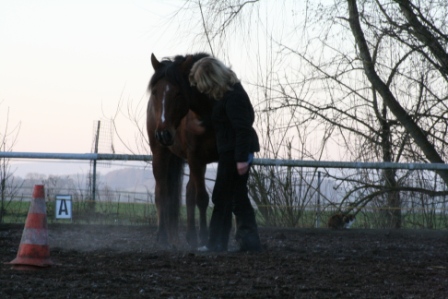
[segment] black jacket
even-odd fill
[[[258,137],[256,132],[252,127],[255,117],[253,107],[246,92],[240,83],[233,85],[233,90],[226,92],[221,100],[218,100],[213,109],[212,114],[213,125],[216,132],[218,153],[235,150],[235,162],[246,162],[250,153],[258,152],[260,148]]]

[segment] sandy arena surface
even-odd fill
[[[448,298],[448,231],[412,230],[346,230],[336,231],[324,229],[259,229],[264,249],[263,253],[201,253],[190,249],[182,240],[175,250],[166,250],[158,246],[155,238],[156,228],[147,226],[119,226],[50,224],[48,229],[51,258],[55,264],[50,268],[33,271],[19,271],[4,263],[12,260],[16,257],[24,225],[0,225],[0,250],[2,261],[0,268],[0,298]]]

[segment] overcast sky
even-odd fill
[[[184,1],[129,0],[123,1],[98,0],[62,1],[36,0],[1,1],[0,3],[0,133],[4,133],[7,111],[9,111],[9,130],[20,124],[20,131],[13,151],[86,153],[92,150],[95,123],[99,120],[113,116],[120,104],[126,110],[130,107],[141,112],[141,123],[144,122],[144,111],[147,100],[146,86],[153,71],[150,62],[150,56],[153,51],[160,58],[204,49],[194,49],[191,43],[180,43],[172,17]],[[133,140],[138,133],[134,124],[119,116],[118,128],[123,138]],[[119,154],[126,151],[114,136],[114,147]]]

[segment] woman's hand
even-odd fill
[[[247,162],[237,162],[237,170],[239,175],[244,175],[249,169],[249,163]]]

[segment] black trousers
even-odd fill
[[[247,180],[248,182],[249,171],[243,175],[238,174],[233,150],[220,154],[217,173],[212,199],[214,206],[210,223],[210,231],[209,240],[207,246],[212,250],[220,251],[227,250],[230,232],[232,227],[232,213],[235,215],[237,228],[235,237],[237,241],[243,249],[254,250],[258,250],[260,244],[254,210],[248,196]]]

